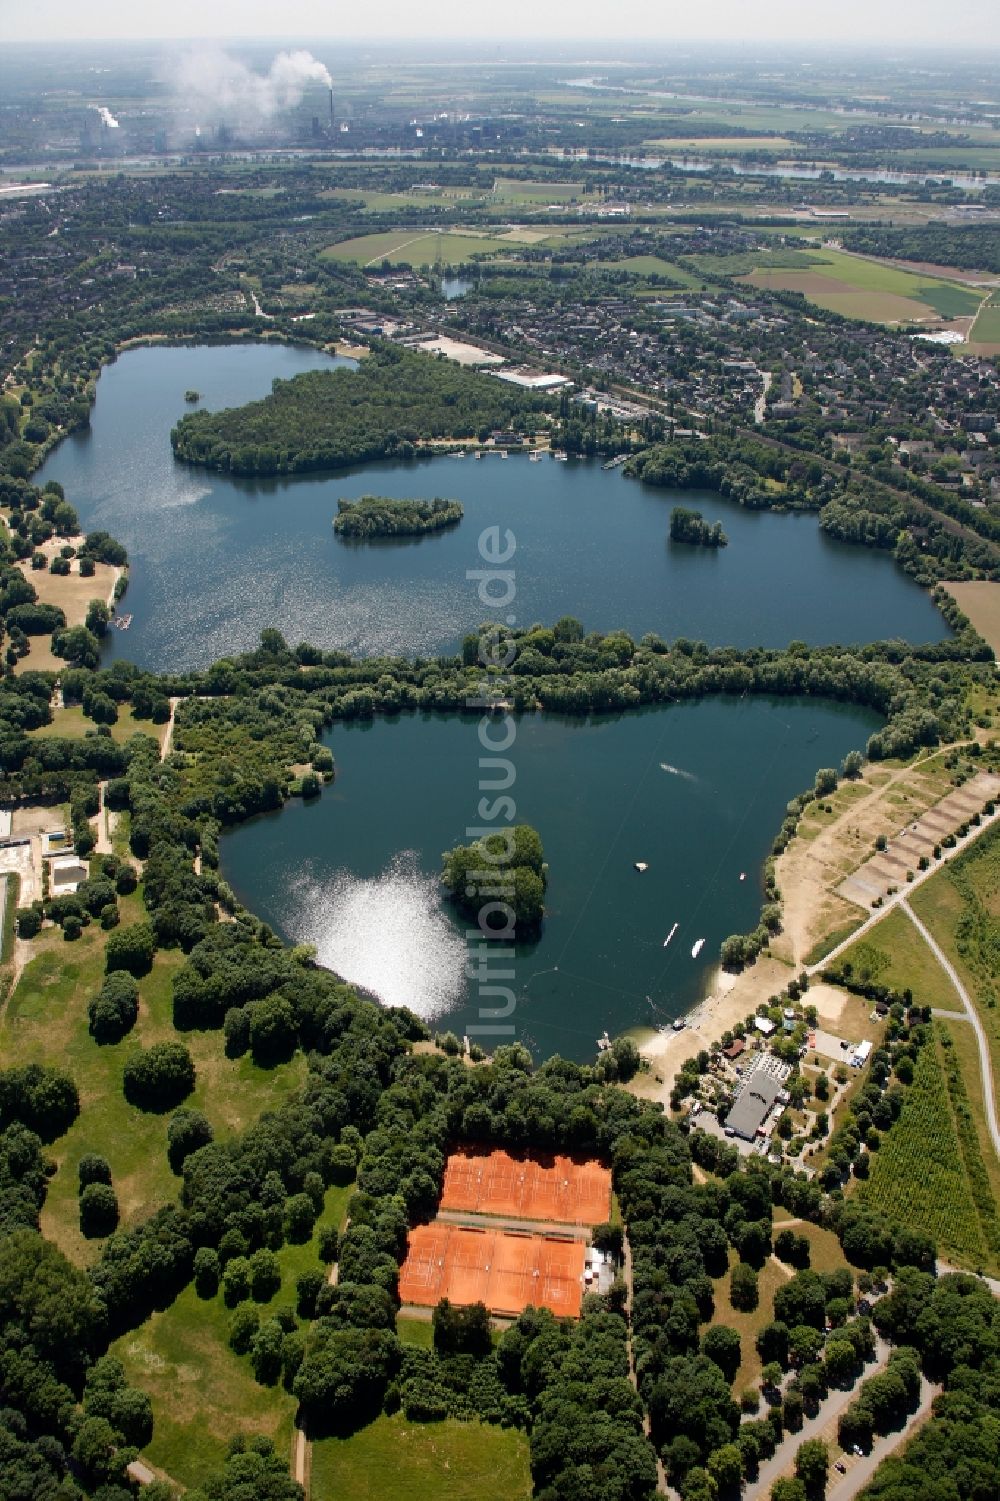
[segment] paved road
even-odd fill
[[[1000,1122],[997,1115],[995,1087],[988,1039],[977,1012],[953,965],[925,925],[917,916],[904,898],[900,905],[930,948],[951,982],[963,1005],[965,1013],[975,1032],[979,1049],[984,1101],[987,1120],[995,1151],[1000,1158]]]
[[[858,1384],[846,1391],[834,1390],[820,1406],[816,1416],[805,1420],[798,1433],[787,1433],[772,1457],[761,1465],[756,1479],[746,1485],[743,1491],[743,1501],[752,1501],[769,1496],[771,1487],[777,1479],[793,1470],[795,1455],[800,1445],[808,1439],[820,1437],[831,1422],[835,1422],[857,1396]],[[876,1354],[874,1363],[865,1367],[861,1380],[867,1379],[884,1369],[890,1352],[890,1345],[876,1337]]]
[[[940,1277],[952,1274],[971,1275],[967,1269],[958,1268],[938,1258],[936,1265],[936,1274]],[[1000,1298],[1000,1279],[995,1278],[975,1273],[990,1289],[994,1296]]]
[[[895,907],[901,904],[905,907],[908,896],[948,862],[942,861],[932,862],[928,870],[915,872],[913,881],[907,883],[896,893],[885,898],[881,906],[873,911],[866,920],[822,959],[816,963],[806,967],[806,973],[812,975],[822,971],[885,917]],[[949,851],[949,859],[980,837],[989,828],[1000,819],[1000,803],[992,814],[983,814],[981,824],[970,829],[966,835],[957,838],[954,848]]]
[[[942,1389],[921,1376],[921,1396],[919,1405],[902,1429],[876,1441],[870,1453],[853,1462],[846,1475],[841,1476],[835,1471],[831,1471],[831,1477],[826,1494],[826,1501],[851,1501],[872,1478],[880,1463],[904,1444],[915,1428],[929,1413],[934,1399]]]

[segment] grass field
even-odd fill
[[[585,197],[583,182],[571,182],[524,181],[498,177],[494,184],[493,196],[496,201],[532,206],[554,204],[564,204],[576,199]]]
[[[146,1452],[151,1461],[186,1486],[196,1485],[221,1463],[233,1432],[264,1433],[274,1440],[280,1454],[289,1449],[296,1402],[280,1385],[269,1388],[257,1384],[248,1356],[238,1356],[227,1346],[231,1310],[226,1308],[221,1292],[209,1300],[199,1299],[192,1284],[164,1312],[156,1314],[138,1330],[121,1338],[112,1350],[124,1362],[132,1380],[149,1392],[154,1407],[155,1437]],[[312,1236],[303,1244],[286,1244],[278,1253],[282,1283],[272,1299],[258,1307],[263,1319],[277,1307],[296,1306],[296,1280],[303,1271],[319,1266],[318,1235],[322,1225],[342,1226],[353,1187],[329,1188]]]
[[[74,705],[53,709],[50,724],[29,733],[41,737],[79,738],[97,729],[95,722],[85,717],[81,706]],[[118,720],[110,727],[112,738],[119,743],[126,743],[135,733],[143,733],[160,742],[166,726],[134,717],[130,704],[120,704],[118,708]]]
[[[910,903],[953,963],[978,1012],[988,1038],[995,1078],[1000,1078],[1000,968],[997,958],[1000,947],[1000,831],[993,827],[957,862],[948,864],[914,893]],[[949,988],[949,1009],[959,1009],[959,1000]]]
[[[990,1245],[990,1224],[977,1207],[974,1184],[976,1150],[960,1134],[943,1064],[942,1029],[936,1028],[934,1039],[922,1048],[900,1117],[872,1158],[870,1179],[857,1185],[856,1194],[891,1219],[934,1236],[941,1256],[960,1265],[994,1271],[1000,1264]]]
[[[894,909],[843,955],[843,960],[851,963],[857,977],[888,985],[898,990],[911,989],[916,1003],[957,1010],[959,1002],[946,975],[917,929],[902,911]]]
[[[397,1415],[381,1418],[348,1439],[324,1439],[312,1445],[311,1501],[527,1501],[531,1494],[527,1437],[520,1431],[448,1418],[440,1423],[414,1424]]]
[[[188,1489],[199,1484],[224,1463],[229,1438],[238,1432],[270,1436],[280,1454],[289,1453],[296,1402],[281,1386],[265,1387],[256,1382],[249,1360],[232,1352],[227,1343],[230,1314],[219,1296],[208,1301],[200,1299],[191,1284],[165,1312],[156,1313],[137,1330],[114,1342],[110,1352],[122,1360],[130,1379],[150,1394],[154,1415],[154,1438],[144,1453],[157,1466]]]
[[[686,288],[701,289],[706,286],[705,280],[656,255],[636,255],[624,259],[613,264],[634,274],[645,276],[656,275],[668,278]]]
[[[510,243],[488,235],[477,236],[442,231],[411,229],[378,233],[357,238],[332,246],[321,252],[321,258],[359,264],[364,267],[388,262],[392,265],[431,266],[438,263],[460,263],[476,257],[511,251]]]
[[[179,951],[158,953],[151,974],[140,981],[140,1012],[134,1031],[116,1046],[98,1046],[88,1031],[87,1003],[100,987],[104,972],[102,930],[94,923],[72,944],[65,943],[60,930],[47,930],[33,942],[39,953],[26,967],[4,1013],[0,1030],[0,1054],[6,1066],[35,1061],[62,1068],[74,1078],[80,1093],[82,1111],[71,1129],[47,1150],[57,1164],[42,1214],[42,1228],[77,1264],[92,1260],[101,1242],[84,1240],[79,1231],[77,1165],[85,1151],[106,1155],[111,1167],[123,1225],[145,1217],[156,1207],[177,1198],[178,1181],[165,1158],[168,1116],[145,1113],[126,1103],[121,1085],[124,1060],[134,1048],[177,1037],[171,1018],[171,977],[183,958]],[[231,1134],[283,1100],[301,1082],[306,1067],[300,1054],[289,1064],[265,1072],[248,1059],[226,1059],[221,1031],[183,1034],[197,1067],[197,1087],[188,1102],[208,1114],[219,1137]],[[120,900],[123,922],[135,922],[145,915],[137,895]]]

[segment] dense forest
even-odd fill
[[[441,359],[436,360],[381,344],[354,370],[313,371],[275,384],[270,397],[218,413],[196,412],[183,417],[170,436],[178,459],[239,474],[269,474],[321,469],[387,457],[411,457],[421,442],[488,437],[493,430],[543,426],[553,401]]]
[[[458,523],[464,515],[464,508],[460,502],[436,498],[431,501],[392,498],[367,495],[354,502],[344,499],[338,500],[338,514],[333,523],[334,530],[339,536],[360,540],[405,536],[419,536],[448,528]]]

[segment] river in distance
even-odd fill
[[[549,866],[546,914],[539,940],[517,945],[509,985],[517,1002],[509,1019],[483,1018],[482,1007],[505,1007],[507,1001],[483,996],[467,969],[475,944],[467,944],[468,923],[441,898],[441,855],[478,823],[480,745],[476,718],[414,714],[336,726],[326,738],[336,757],[336,779],[314,803],[293,802],[224,835],[221,868],[242,901],[289,941],[315,943],[320,961],[389,1004],[408,1004],[436,1029],[467,1033],[489,1047],[517,1038],[539,1059],[554,1053],[589,1061],[601,1032],[668,1023],[701,999],[725,936],[755,927],[762,898],[761,869],[789,798],[811,782],[818,766],[837,764],[880,723],[874,714],[857,709],[802,701],[715,699],[586,720],[536,714],[521,717],[509,756],[515,768],[516,819],[538,827]],[[512,1026],[511,1034],[476,1033],[483,1026]],[[698,938],[706,941],[696,960],[691,953]]]
[[[262,344],[134,348],[102,373],[90,429],[67,439],[47,459],[38,481],[60,480],[86,531],[103,528],[126,544],[132,565],[126,608],[134,618],[129,632],[111,631],[108,651],[155,670],[186,670],[253,647],[262,628],[277,626],[288,639],[367,655],[451,653],[486,614],[468,572],[482,566],[476,545],[484,527],[500,526],[513,532],[517,621],[527,624],[575,614],[587,628],[690,637],[716,644],[783,646],[790,640],[860,642],[896,635],[912,641],[940,639],[948,630],[929,598],[884,553],[831,541],[819,530],[815,516],[748,512],[716,495],[647,488],[595,462],[531,462],[523,456],[380,463],[337,472],[252,482],[176,463],[169,444],[169,431],[186,410],[185,390],[196,389],[210,410],[266,395],[273,380],[334,363],[315,349]],[[462,524],[442,534],[361,545],[342,541],[331,530],[339,498],[366,495],[458,498],[466,508]],[[678,503],[697,506],[709,521],[722,520],[730,545],[719,551],[668,544],[670,508]]]

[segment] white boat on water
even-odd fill
[[[694,960],[698,957],[703,947],[706,940],[704,938],[700,938],[694,944],[691,951],[691,956]]]
[[[611,1048],[611,1040],[606,1029],[601,1037],[597,1039],[597,1045],[600,1052],[606,1051]]]
[[[640,873],[645,873],[649,867],[647,862],[641,861],[636,861],[634,864],[634,869]]]
[[[663,943],[663,947],[667,947],[678,929],[679,923],[675,922]]]

